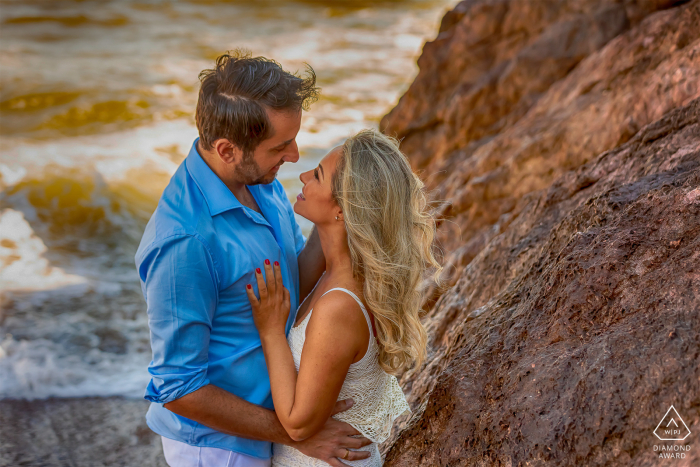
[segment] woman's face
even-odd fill
[[[332,199],[331,179],[336,169],[337,163],[342,154],[342,147],[340,146],[330,151],[320,162],[317,167],[300,175],[300,179],[303,184],[302,192],[297,197],[297,201],[294,206],[294,212],[316,224],[332,223],[339,222],[334,217],[339,216],[342,220],[342,215],[339,205]]]

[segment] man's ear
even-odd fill
[[[213,148],[216,153],[221,160],[226,164],[236,164],[240,162],[243,154],[241,149],[226,139],[221,138],[213,142]]]

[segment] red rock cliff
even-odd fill
[[[429,363],[400,379],[416,412],[386,444],[387,466],[556,465],[698,465],[700,458],[700,190],[700,2],[638,1],[463,0],[444,18],[436,40],[426,44],[419,60],[420,74],[399,103],[381,122],[384,132],[403,138],[402,147],[442,204],[438,237],[444,254],[446,289],[427,291],[425,306],[432,348]],[[658,440],[652,432],[672,404],[692,432],[680,445],[692,446],[682,459],[660,459],[653,446],[675,444]]]

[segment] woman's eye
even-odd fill
[[[314,176],[317,180],[319,179],[318,174],[318,169],[314,169]]]

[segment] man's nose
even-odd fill
[[[282,161],[295,163],[299,160],[300,156],[297,144],[294,140],[288,147],[285,155]]]

